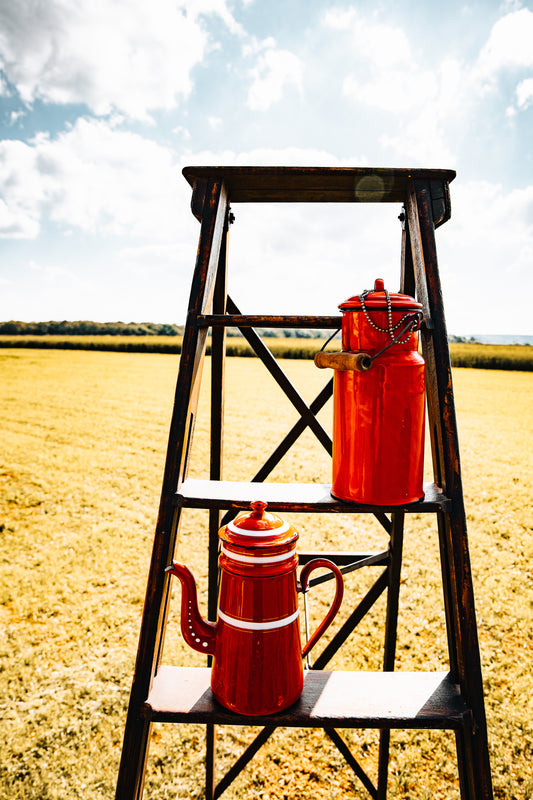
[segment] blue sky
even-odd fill
[[[189,211],[190,190],[180,171],[187,164],[419,167],[456,169],[458,176],[452,184],[452,219],[436,233],[449,333],[533,335],[533,160],[533,7],[521,0],[461,2],[282,0],[91,0],[0,0],[0,320],[76,319],[184,322],[199,227]],[[399,207],[384,206],[236,206],[230,242],[230,292],[245,312],[333,314],[345,298],[371,286],[378,275],[395,291],[399,273]]]

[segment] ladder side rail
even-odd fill
[[[205,187],[200,238],[180,361],[159,512],[150,566],[137,655],[126,722],[116,793],[117,800],[139,800],[142,796],[151,725],[151,721],[143,718],[139,711],[148,696],[161,652],[170,591],[170,581],[165,569],[174,554],[181,509],[174,506],[173,498],[186,470],[187,452],[192,432],[207,331],[198,328],[195,316],[205,311],[211,301],[223,232],[227,222],[227,197],[221,182],[212,182]]]
[[[222,480],[223,467],[225,385],[226,327],[212,327],[211,335],[210,460],[209,471],[211,480]],[[219,571],[218,566],[218,532],[222,514],[220,509],[209,509],[208,539],[208,597],[207,616],[210,621],[216,621]],[[213,315],[224,315],[226,310],[228,264],[227,259],[229,232],[229,206],[228,209],[228,222],[223,236],[213,297]],[[216,786],[216,750],[217,732],[215,724],[206,724],[205,790],[206,800],[214,800]],[[208,666],[212,665],[212,656],[208,656]]]
[[[215,285],[225,231],[227,230],[228,198],[224,188],[220,183],[212,183],[207,187],[202,219],[199,243],[189,302],[174,401],[174,408],[171,422],[159,517],[168,515],[166,499],[177,491],[187,472],[188,445],[191,437],[191,417],[195,414],[207,338],[207,329],[198,325],[198,317],[212,305]]]
[[[392,513],[392,529],[389,547],[388,587],[385,629],[385,643],[383,667],[384,671],[394,671],[395,666],[396,638],[399,603],[399,598],[403,545],[405,512]]]
[[[430,369],[434,377],[433,383],[430,387],[433,402],[442,433],[438,441],[441,464],[440,469],[445,494],[453,501],[457,498],[462,500],[462,489],[459,458],[459,451],[450,358],[441,287],[438,269],[433,219],[431,213],[431,200],[428,186],[419,183],[413,192],[409,194],[410,221],[417,220],[411,231],[412,241],[417,240],[413,249],[413,256],[417,278],[417,289],[424,308],[424,324],[422,340],[430,362]]]
[[[439,533],[441,552],[446,554],[446,561],[441,558],[443,573],[443,589],[450,595],[445,599],[451,667],[465,699],[474,714],[475,728],[472,734],[461,734],[456,737],[462,797],[474,800],[492,800],[493,794],[489,759],[480,657],[472,579],[459,457],[459,449],[450,360],[436,250],[434,221],[432,217],[431,198],[432,187],[423,181],[415,181],[415,193],[409,193],[410,206],[415,199],[420,225],[420,237],[424,275],[417,274],[417,287],[427,291],[428,308],[432,325],[432,336],[424,336],[427,352],[434,366],[435,381],[429,389],[433,397],[430,413],[438,412],[438,418],[429,421],[441,432],[437,438],[439,457],[446,494],[452,501],[448,512],[440,516]],[[412,256],[416,263],[416,252]]]
[[[201,187],[202,205],[202,222],[196,267],[194,272],[177,382],[173,414],[172,416],[156,534],[164,540],[166,532],[169,532],[167,551],[163,568],[172,562],[176,547],[182,510],[174,505],[173,496],[188,473],[190,449],[196,417],[207,339],[207,330],[199,327],[197,321],[198,315],[212,308],[215,285],[228,226],[229,203],[224,185]],[[162,655],[170,595],[170,576],[163,572],[163,606],[158,620],[155,661],[150,672],[150,685]],[[195,209],[195,199],[197,192],[195,188],[191,205]],[[196,214],[200,210],[196,204]]]
[[[444,584],[452,593],[453,602],[449,610],[456,610],[456,620],[451,620],[452,626],[450,641],[457,651],[450,653],[451,666],[463,689],[467,688],[467,671],[463,655],[467,651],[468,633],[475,638],[470,642],[478,650],[473,594],[465,585],[472,586],[472,580],[469,560],[466,521],[459,461],[459,451],[450,360],[436,255],[435,240],[427,187],[418,187],[414,199],[418,210],[421,257],[423,272],[417,274],[417,285],[426,295],[433,332],[423,336],[424,354],[433,364],[434,380],[428,388],[428,402],[431,428],[437,427],[441,433],[437,441],[439,450],[438,457],[446,495],[451,501],[448,513],[438,517],[442,561],[447,579]],[[460,614],[461,604],[466,606]]]
[[[199,316],[212,308],[215,288],[228,226],[229,202],[224,185],[194,187],[191,205],[194,214],[202,221],[196,266],[193,276],[176,389],[173,413],[171,423],[158,520],[156,528],[156,539],[159,533],[164,539],[166,530],[170,532],[167,554],[164,566],[170,564],[175,552],[182,511],[181,507],[173,508],[173,495],[187,475],[189,463],[190,447],[193,436],[207,342],[207,330],[200,327],[197,322]],[[164,601],[157,631],[158,637],[155,662],[150,674],[150,683],[159,663],[163,649],[170,596],[170,577],[164,573]]]
[[[401,247],[400,292],[414,297],[416,293],[416,283],[411,245],[410,230],[407,218],[407,210],[404,204],[401,215],[399,216],[402,226]]]
[[[431,369],[426,365],[426,378],[434,373],[434,358],[431,349],[431,323],[425,279],[419,221],[415,197],[412,190],[407,197],[400,219],[402,223],[401,258],[401,292],[414,297],[417,295],[417,284],[420,284],[423,301],[425,321],[421,331],[421,340],[426,362],[431,364]],[[430,434],[433,469],[436,483],[442,487],[442,473],[440,461],[439,427],[430,422]],[[426,391],[426,399],[429,411],[428,418],[435,421],[439,416],[437,411],[429,406],[430,402],[435,403],[434,398]]]
[[[389,546],[388,585],[385,624],[385,632],[383,666],[383,671],[395,671],[395,661],[401,573],[405,516],[404,512],[392,513],[392,527]],[[383,727],[380,731],[379,747],[377,796],[377,800],[386,800],[387,793],[390,738],[391,733],[389,729]]]
[[[223,477],[224,418],[225,406],[225,369],[226,347],[226,327],[212,328],[211,337],[211,390],[210,413],[210,458],[209,473],[211,481],[220,481]],[[218,584],[217,576],[218,570],[218,534],[221,518],[221,509],[210,509],[209,516],[209,578],[208,601],[208,620],[216,621]],[[219,258],[219,263],[213,298],[213,309],[216,314],[225,314],[227,295],[227,267],[228,227],[226,227]]]
[[[406,238],[408,237],[410,244],[412,268],[414,272],[417,298],[423,307],[423,324],[421,330],[421,337],[422,349],[426,365],[425,371],[426,379],[426,397],[433,464],[434,480],[446,493],[446,483],[442,465],[442,457],[443,449],[439,397],[436,385],[436,363],[433,345],[432,331],[433,321],[431,317],[425,271],[425,267],[416,194],[413,186],[406,197],[407,225]],[[404,265],[407,266],[408,257],[406,252]]]

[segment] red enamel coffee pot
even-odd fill
[[[258,501],[251,504],[252,511],[243,513],[218,531],[222,549],[218,560],[221,572],[217,623],[205,621],[199,614],[195,580],[187,566],[175,562],[166,570],[178,577],[182,584],[181,629],[185,640],[193,649],[213,656],[211,688],[218,701],[227,708],[239,714],[255,716],[270,714],[288,707],[298,699],[303,689],[303,659],[313,647],[331,623],[341,605],[343,594],[343,577],[337,566],[327,559],[319,558],[312,560],[303,567],[298,581],[296,575],[298,560],[295,545],[299,535],[294,528],[275,514],[266,511],[266,503]],[[297,593],[307,591],[310,572],[320,567],[326,567],[334,572],[336,587],[334,600],[323,621],[302,649],[301,644]]]
[[[418,330],[422,316],[420,303],[408,295],[390,293],[385,289],[383,280],[377,278],[373,291],[367,291],[350,298],[339,306],[342,313],[342,353],[319,352],[315,357],[315,363],[319,368],[332,367],[334,371],[332,494],[339,499],[371,505],[403,505],[423,498],[424,423],[425,415],[425,361],[418,352]]]

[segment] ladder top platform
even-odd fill
[[[350,168],[310,167],[205,166],[188,166],[183,169],[183,174],[193,188],[197,180],[223,180],[232,202],[403,202],[410,180],[428,180],[435,184],[446,185],[456,177],[455,170],[357,167]]]

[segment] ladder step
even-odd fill
[[[286,711],[263,717],[242,716],[226,710],[215,700],[210,688],[211,669],[161,666],[155,678],[151,692],[143,708],[143,716],[153,721],[250,725],[264,724],[289,727],[412,728],[459,729],[472,726],[472,714],[448,672],[354,672],[306,670],[302,697]]]
[[[387,512],[403,511],[414,513],[445,511],[450,510],[451,502],[435,484],[429,483],[424,486],[425,496],[421,501],[400,506],[370,506],[337,500],[331,496],[331,485],[319,484],[215,481],[188,479],[183,482],[174,499],[176,505],[198,508],[247,509],[252,501],[261,500],[267,503],[272,510],[284,511],[366,513],[374,511]]]
[[[220,315],[202,315],[197,318],[198,327],[230,327],[279,328],[317,330],[325,329],[340,330],[342,323],[342,317],[336,316],[319,317],[315,316],[278,316],[256,315],[218,314]]]

